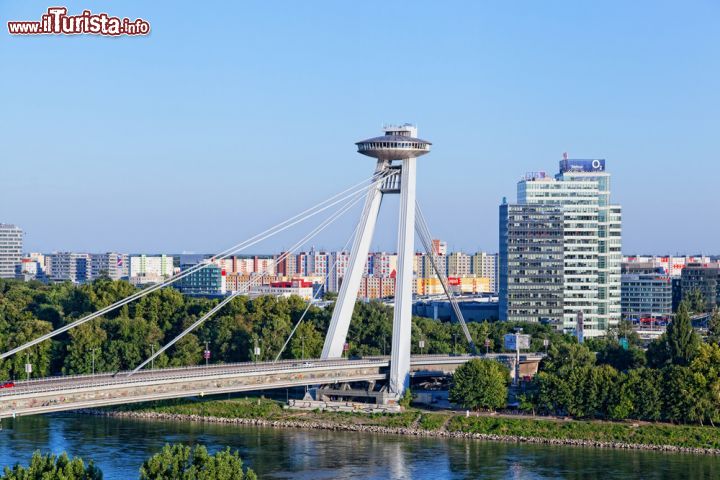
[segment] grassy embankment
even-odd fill
[[[573,420],[559,420],[544,418],[510,418],[499,416],[466,417],[449,413],[441,413],[412,409],[400,414],[377,414],[369,415],[357,413],[312,412],[283,409],[279,402],[267,399],[247,398],[240,399],[195,401],[180,400],[125,406],[120,410],[129,411],[230,418],[247,418],[274,421],[331,422],[369,426],[400,427],[411,427],[431,431],[442,429],[452,432],[458,432],[568,440],[585,440],[652,445],[671,445],[680,447],[720,449],[720,429],[706,426],[673,425],[661,423],[634,423]]]

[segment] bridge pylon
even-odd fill
[[[358,153],[377,159],[376,176],[387,174],[383,181],[368,191],[351,252],[350,260],[337,299],[322,353],[322,359],[338,358],[342,356],[352,315],[374,232],[383,196],[390,194],[400,194],[398,225],[398,262],[396,280],[389,382],[388,386],[392,397],[396,400],[402,396],[409,383],[411,340],[411,322],[415,219],[416,209],[416,158],[430,152],[431,142],[417,138],[416,126],[405,124],[398,126],[384,126],[384,135],[357,142]]]

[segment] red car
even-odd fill
[[[10,381],[0,384],[0,389],[7,388],[12,388],[15,386],[14,382]]]

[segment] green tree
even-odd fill
[[[584,345],[576,343],[563,343],[558,345],[556,344],[551,345],[547,356],[542,362],[542,367],[545,371],[562,375],[576,368],[583,367],[589,367],[595,364],[595,355]]]
[[[712,312],[710,318],[708,322],[708,334],[707,339],[708,343],[716,344],[720,344],[720,311],[716,306]]]
[[[663,415],[664,419],[674,422],[686,423],[694,420],[698,390],[698,386],[692,370],[688,367],[676,365],[671,365],[662,370],[663,380]]]
[[[496,361],[487,359],[473,359],[458,368],[455,372],[453,378],[453,384],[450,391],[450,401],[473,410],[482,408],[493,410],[507,405],[508,386],[510,378],[508,368]]]
[[[56,456],[52,454],[43,455],[37,450],[32,457],[29,466],[25,467],[17,463],[11,468],[5,466],[1,480],[101,480],[103,476],[101,470],[94,465],[91,460],[86,466],[81,458],[69,458],[66,453]]]
[[[686,305],[690,312],[697,313],[703,313],[707,311],[707,305],[705,297],[702,291],[698,288],[694,288],[684,296],[683,301],[686,302]]]
[[[319,358],[323,349],[324,338],[322,334],[316,330],[312,323],[305,321],[299,325],[291,341],[289,347],[291,357],[296,359],[307,358]]]
[[[660,419],[663,411],[662,394],[662,379],[657,370],[645,368],[638,368],[628,372],[623,379],[620,392],[616,404],[620,405],[626,397],[632,401],[632,410],[626,417],[644,420],[655,421]],[[613,418],[619,418],[617,415]]]
[[[667,329],[667,340],[669,357],[671,362],[676,365],[689,365],[698,348],[699,342],[699,338],[692,326],[687,303],[681,302],[677,313]]]
[[[237,451],[231,452],[229,447],[211,456],[203,445],[198,445],[192,448],[184,445],[165,445],[161,452],[154,455],[144,462],[140,469],[140,480],[241,480],[246,479],[253,480],[257,478],[254,472],[250,469],[245,469]]]

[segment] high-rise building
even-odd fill
[[[462,252],[453,252],[447,255],[447,275],[454,277],[463,277],[470,276],[472,271],[471,264],[471,256]]]
[[[90,274],[89,269],[90,265],[90,256],[86,253],[64,252],[56,252],[46,256],[46,263],[48,268],[47,275],[52,282],[60,282],[69,281],[75,283],[86,283],[90,278]]]
[[[22,255],[23,241],[23,231],[18,227],[14,225],[0,223],[0,278],[15,278],[16,265],[20,263]]]
[[[447,253],[447,242],[442,240],[437,239],[433,239],[432,242],[432,247],[435,254],[436,255],[446,255]]]
[[[605,161],[600,159],[588,160],[568,159],[565,154],[556,177],[547,176],[543,171],[529,174],[517,184],[517,204],[522,205],[539,205],[559,207],[563,213],[563,289],[563,329],[574,330],[578,314],[584,317],[584,335],[588,337],[602,335],[619,322],[621,315],[620,265],[622,261],[621,246],[621,206],[610,204],[610,174],[605,171]]]
[[[112,252],[97,254],[89,254],[90,267],[89,272],[89,279],[93,280],[105,275],[114,280],[128,277],[129,268],[128,261],[128,256],[124,254]]]
[[[129,271],[128,273],[130,282],[137,285],[141,284],[158,283],[173,275],[174,269],[174,261],[173,257],[164,255],[156,256],[138,255],[140,256],[131,256],[129,262]]]
[[[561,207],[532,204],[528,205],[513,205],[505,203],[500,206],[500,246],[499,319],[508,321],[545,322],[562,327],[564,316],[564,215]]]
[[[498,292],[499,263],[497,254],[491,254],[484,252],[477,252],[471,256],[471,273],[476,277],[483,277],[488,278],[490,282],[490,292]]]
[[[331,292],[338,292],[350,260],[350,256],[349,252],[341,251],[330,252],[328,256],[327,265],[328,273],[327,290]]]

